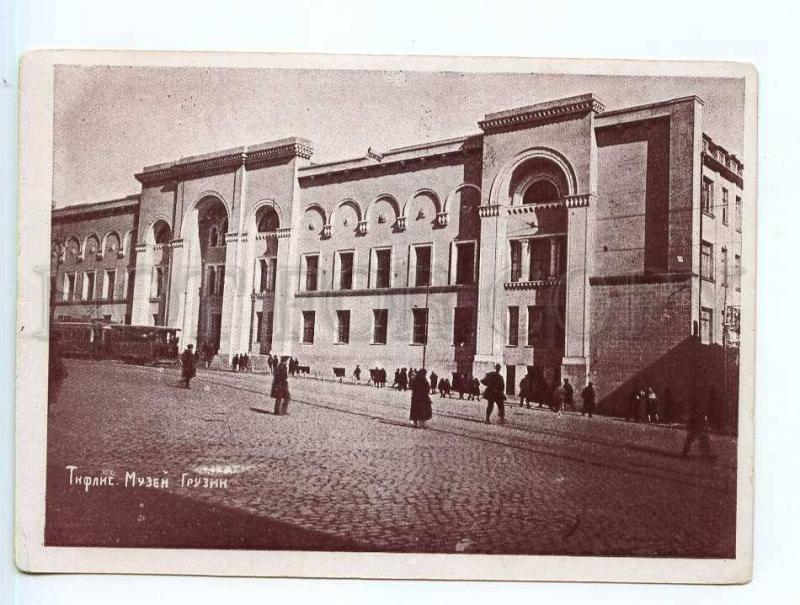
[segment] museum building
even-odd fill
[[[481,133],[328,163],[313,163],[311,141],[294,138],[189,157],[148,167],[135,175],[142,191],[120,200],[59,208],[53,211],[52,296],[55,320],[85,319],[180,328],[181,343],[207,345],[218,353],[215,364],[227,364],[234,354],[248,352],[257,366],[268,352],[295,357],[315,374],[330,376],[334,367],[369,368],[426,367],[442,375],[456,371],[480,375],[500,362],[511,393],[529,369],[552,382],[566,376],[579,388],[591,379],[597,387],[601,410],[617,412],[626,392],[641,385],[688,390],[699,372],[719,372],[712,350],[738,346],[743,164],[703,132],[703,101],[695,96],[608,111],[594,95],[588,94],[485,115],[478,123]]]

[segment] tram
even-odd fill
[[[142,326],[111,324],[98,322],[58,321],[51,325],[51,334],[60,334],[60,351],[62,355],[95,359],[116,359],[132,363],[156,365],[177,363],[179,355],[178,338],[179,329],[159,326]]]

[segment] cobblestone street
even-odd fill
[[[426,552],[465,552],[715,557],[734,556],[736,440],[714,435],[711,441],[718,458],[715,464],[702,461],[696,451],[689,460],[679,457],[684,431],[571,413],[560,417],[546,409],[508,408],[506,425],[483,425],[484,402],[433,397],[434,416],[427,430],[414,430],[408,421],[409,393],[290,377],[293,401],[285,418],[271,415],[270,376],[200,371],[190,390],[179,388],[177,370],[122,365],[117,363],[67,360],[69,375],[51,412],[48,433],[48,491],[46,541],[52,545],[146,546]]]

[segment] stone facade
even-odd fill
[[[331,375],[333,368],[410,367],[428,367],[442,376],[458,370],[476,375],[502,363],[512,393],[529,367],[552,383],[566,376],[579,388],[589,379],[597,386],[602,411],[621,413],[630,389],[652,386],[685,400],[695,383],[701,353],[734,344],[741,247],[742,164],[702,132],[703,102],[695,96],[608,112],[592,93],[487,115],[478,124],[483,134],[375,153],[363,158],[315,165],[311,142],[296,138],[213,153],[148,167],[136,175],[142,193],[123,201],[54,211],[54,231],[63,240],[74,236],[85,251],[90,232],[133,233],[116,270],[135,268],[134,284],[105,317],[117,321],[178,327],[183,343],[209,344],[223,361],[247,350],[256,362],[267,352],[294,356],[316,373]],[[64,260],[53,265],[57,317],[76,315],[77,302],[62,293],[73,261],[68,251]]]

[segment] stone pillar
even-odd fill
[[[239,233],[226,233],[225,238],[226,246],[224,287],[222,304],[219,354],[225,356],[230,360],[234,354],[238,354],[238,339],[235,332],[238,321],[239,309],[239,295],[237,288],[239,277],[237,273],[239,269],[238,262],[240,243]]]
[[[153,264],[153,255],[152,246],[145,243],[135,244],[136,261],[134,289],[132,307],[132,324],[139,325],[150,325],[151,321],[149,314],[150,303],[149,303]]]
[[[183,326],[184,306],[184,294],[186,283],[186,278],[187,262],[183,239],[175,239],[170,243],[172,251],[170,262],[170,280],[167,286],[169,294],[168,299],[168,306],[165,324],[170,327],[180,328]]]
[[[239,307],[238,318],[239,319],[235,334],[237,340],[236,351],[241,352],[249,352],[251,348],[251,325],[253,321],[253,303],[252,296],[254,289],[254,247],[247,234],[241,234],[241,253],[238,264],[240,274],[237,297]]]
[[[292,329],[293,309],[291,303],[297,287],[297,276],[294,270],[292,249],[293,241],[290,228],[282,228],[277,230],[278,243],[273,315],[273,329],[272,346],[273,354],[292,355]],[[266,320],[266,313],[263,319]]]
[[[502,363],[504,350],[503,329],[505,322],[505,297],[504,282],[510,280],[506,208],[501,205],[485,205],[478,208],[481,221],[480,258],[478,293],[477,330],[474,375],[479,375],[493,368],[496,363]]]
[[[591,231],[589,208],[589,196],[574,196],[568,202],[567,250],[565,267],[566,293],[565,334],[565,353],[562,362],[562,378],[568,378],[575,388],[581,387],[585,384],[587,372],[590,334],[589,301],[589,256]]]

